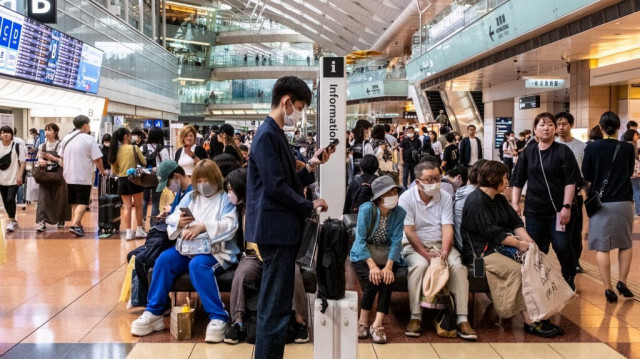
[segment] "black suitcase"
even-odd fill
[[[98,196],[100,197],[107,194],[117,194],[118,184],[118,177],[108,175],[106,176],[100,175],[100,185],[98,188]]]
[[[108,233],[119,233],[121,218],[121,213],[122,201],[120,196],[116,194],[117,192],[117,179],[109,176],[101,176],[101,180],[100,189],[102,193],[98,199],[99,234]],[[115,191],[114,191],[112,183],[115,183]]]

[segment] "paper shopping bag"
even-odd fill
[[[525,255],[525,259],[521,268],[522,274],[522,290],[527,310],[532,321],[536,322],[548,318],[553,315],[560,312],[576,295],[566,282],[558,269],[551,265],[549,257],[540,251],[535,243],[531,242],[528,250]]]
[[[135,268],[135,255],[131,257],[131,258],[128,264],[127,268],[125,272],[125,276],[121,292],[119,302],[128,302],[130,297],[131,290],[131,286],[132,272]]]

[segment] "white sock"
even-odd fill
[[[463,322],[468,322],[468,316],[466,315],[457,315],[457,324],[459,324]]]
[[[137,229],[137,231],[144,231],[142,226],[138,226]]]

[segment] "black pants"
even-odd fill
[[[580,265],[578,261],[581,255],[583,248],[582,236],[583,226],[583,211],[584,201],[582,195],[576,195],[571,210],[571,219],[566,228],[570,231],[570,236],[576,260],[576,265]]]
[[[377,312],[387,315],[389,311],[393,283],[389,285],[382,283],[375,285],[369,280],[369,268],[366,261],[353,262],[354,268],[362,286],[363,294],[362,298],[361,309],[371,311],[377,293],[378,296]],[[394,264],[393,268],[394,276],[398,265]],[[379,266],[381,270],[385,266]]]
[[[14,185],[6,186],[0,185],[0,194],[6,210],[9,218],[15,219],[16,209],[16,197],[18,186]]]
[[[508,171],[508,178],[510,181],[511,174],[513,170],[514,165],[514,161],[513,158],[509,158],[505,157],[503,159],[503,163],[508,166],[509,170]]]
[[[258,307],[257,335],[255,346],[255,359],[274,359],[283,357],[291,313],[295,280],[295,262],[299,246],[285,246],[259,245],[259,250],[263,259],[262,276]]]

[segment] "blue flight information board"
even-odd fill
[[[103,55],[103,51],[98,49],[48,26],[14,12],[4,7],[0,7],[0,74],[89,93],[97,94]]]

